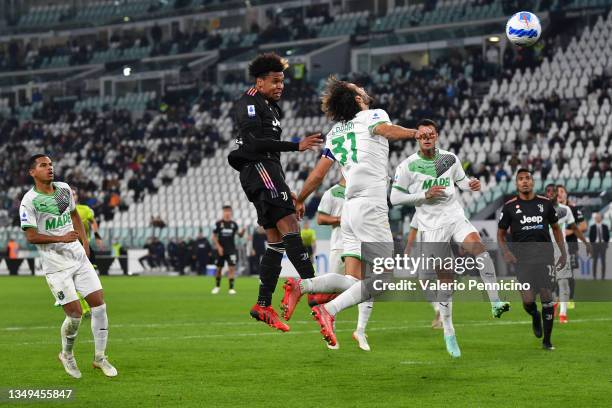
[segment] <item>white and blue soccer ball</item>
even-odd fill
[[[538,17],[533,13],[525,11],[521,11],[513,15],[508,21],[506,25],[506,35],[510,42],[518,46],[525,47],[529,47],[535,44],[541,36],[541,25]]]

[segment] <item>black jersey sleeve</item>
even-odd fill
[[[234,112],[235,122],[238,129],[237,129],[240,135],[244,135],[248,133],[253,133],[260,136],[263,132],[263,127],[261,113],[258,114],[256,107],[257,102],[254,97],[248,95],[244,95],[238,100],[237,100],[234,106]]]
[[[253,137],[252,132],[246,135],[253,150],[257,153],[279,152],[298,151],[299,149],[299,143],[292,142],[288,141],[278,141],[273,139],[267,138],[259,138]]]
[[[504,230],[506,230],[511,226],[512,220],[509,206],[505,204],[502,210],[498,224],[498,228]]]
[[[219,234],[221,230],[221,222],[219,221],[217,221],[214,228],[213,233],[219,235]]]
[[[557,213],[551,201],[547,201],[546,204],[546,213],[545,218],[548,222],[551,225],[555,224],[558,222],[558,218]]]
[[[234,112],[235,120],[241,139],[241,143],[250,150],[256,153],[280,152],[295,151],[299,151],[299,143],[277,140],[271,137],[272,135],[268,134],[263,124],[263,117],[266,113],[259,105],[255,97],[248,95],[244,95],[241,99],[237,101],[234,107]]]
[[[579,208],[575,206],[571,206],[570,208],[573,214],[575,220],[576,226],[586,220],[582,212]]]

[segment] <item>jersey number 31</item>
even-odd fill
[[[345,141],[350,140],[351,159],[355,164],[357,161],[356,136],[354,132],[349,132],[344,136],[340,136],[333,139],[332,140],[333,147],[332,151],[334,155],[339,161],[340,165],[344,165],[347,160],[348,151],[344,146]]]

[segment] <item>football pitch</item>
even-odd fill
[[[60,349],[59,329],[64,312],[56,307],[43,277],[1,277],[0,286],[0,390],[15,389],[74,389],[73,400],[64,402],[12,403],[0,399],[0,406],[168,407],[281,407],[404,407],[512,407],[540,405],[554,407],[609,406],[612,393],[612,320],[609,303],[580,303],[569,313],[570,323],[561,327],[556,321],[552,340],[557,349],[552,352],[542,351],[540,341],[531,334],[530,321],[515,297],[511,311],[498,320],[491,317],[488,302],[465,302],[454,304],[454,322],[463,355],[454,361],[446,352],[441,331],[429,328],[433,313],[429,304],[409,302],[376,302],[368,330],[371,353],[360,351],[350,336],[356,324],[356,308],[340,313],[337,325],[340,350],[327,350],[305,303],[301,303],[290,323],[291,331],[283,334],[251,319],[248,312],[256,298],[258,280],[249,278],[237,279],[237,295],[229,297],[225,278],[220,295],[211,295],[212,277],[103,277],[110,324],[108,353],[120,376],[110,379],[91,367],[93,348],[90,320],[83,320],[74,351],[83,376],[79,381],[68,377],[56,357]],[[283,290],[280,282],[274,300],[276,310]]]

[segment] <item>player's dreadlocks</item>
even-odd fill
[[[265,53],[258,56],[250,63],[249,68],[249,74],[254,78],[260,78],[264,77],[271,72],[283,72],[289,65],[287,60],[281,57],[274,53]]]
[[[331,75],[328,79],[322,98],[322,110],[328,118],[334,121],[351,121],[361,109],[355,98],[358,94],[352,85],[345,81],[341,81]]]

